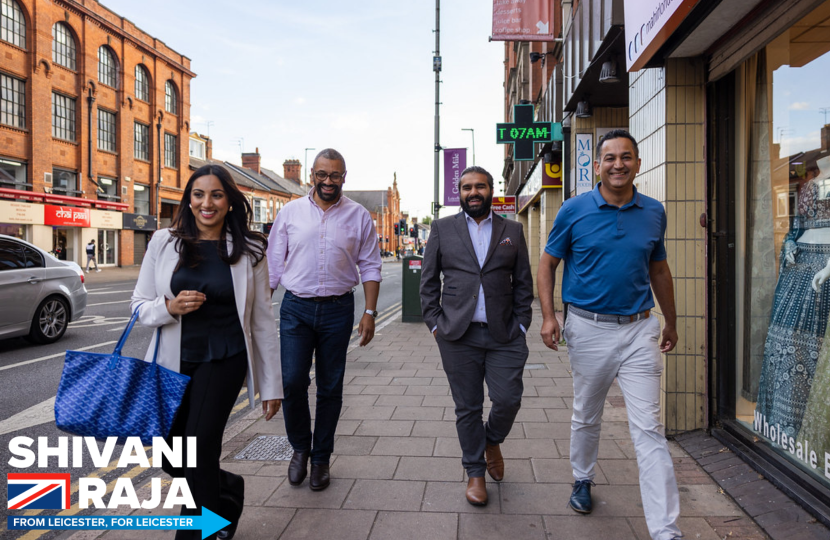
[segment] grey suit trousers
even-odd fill
[[[491,336],[487,328],[477,323],[473,323],[457,341],[448,341],[436,335],[436,339],[455,405],[457,431],[462,452],[462,463],[469,477],[483,477],[486,469],[484,454],[486,444],[501,444],[509,433],[520,408],[523,389],[522,376],[528,353],[525,336],[521,331],[518,337],[506,344],[496,342]],[[486,424],[482,421],[484,396],[483,384],[485,380],[492,405]]]

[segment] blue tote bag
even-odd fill
[[[138,317],[137,308],[111,354],[71,351],[66,352],[65,362],[55,402],[55,415],[57,428],[72,434],[99,438],[118,437],[121,442],[127,437],[140,437],[144,444],[151,444],[153,437],[167,437],[189,382],[189,377],[158,365],[157,361],[160,337],[160,328],[156,335],[156,344],[152,362],[121,356],[122,349]]]

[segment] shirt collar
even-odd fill
[[[488,220],[492,222],[493,216],[493,214],[492,209],[489,213],[488,217],[482,220],[481,224],[477,223],[476,223],[475,219],[465,212],[464,211],[465,218],[467,223],[473,225],[478,226],[482,225],[488,221]]]
[[[592,196],[598,207],[607,206],[614,207],[606,202],[602,196],[599,189],[601,182],[598,182],[592,191]],[[624,209],[633,205],[642,208],[643,206],[641,198],[636,186],[632,186],[634,193],[632,200],[620,209]]]

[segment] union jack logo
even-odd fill
[[[35,509],[70,509],[70,473],[9,473],[7,477],[8,491],[8,509],[12,510]]]

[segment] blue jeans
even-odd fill
[[[354,322],[354,295],[350,294],[337,299],[320,302],[295,296],[286,290],[280,310],[280,342],[284,397],[282,405],[288,439],[296,452],[310,452],[311,464],[328,464],[333,451],[335,432],[342,407],[342,396],[347,350]],[[317,391],[314,430],[312,435],[308,393],[313,356]]]

